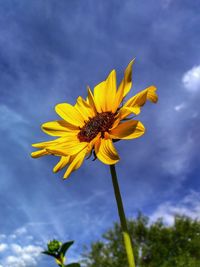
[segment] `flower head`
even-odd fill
[[[145,127],[140,121],[131,119],[128,115],[132,114],[137,115],[141,112],[141,107],[149,100],[155,104],[158,98],[156,94],[156,90],[155,86],[150,86],[129,99],[123,105],[122,102],[132,87],[132,66],[134,61],[131,61],[125,70],[123,79],[117,89],[116,74],[115,70],[111,71],[106,80],[95,86],[93,93],[88,87],[88,95],[86,100],[79,96],[74,106],[66,103],[57,104],[55,110],[62,120],[60,120],[44,123],[42,126],[42,130],[49,135],[58,137],[55,140],[33,144],[33,147],[41,149],[30,154],[35,158],[45,155],[53,155],[61,157],[59,161],[53,170],[56,172],[68,166],[63,178],[68,178],[72,171],[76,170],[82,165],[84,158],[93,152],[98,159],[104,163],[110,165],[117,163],[120,160],[118,154],[112,142],[121,139],[130,139],[137,138],[143,135],[145,131]]]

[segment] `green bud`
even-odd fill
[[[50,252],[58,252],[58,250],[59,250],[61,245],[63,244],[57,240],[54,240],[50,241],[47,245],[49,253]]]

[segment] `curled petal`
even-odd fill
[[[150,86],[129,99],[124,105],[123,108],[131,108],[136,107],[137,109],[141,107],[145,104],[147,100],[149,100],[154,103],[156,103],[158,99],[158,97],[155,91],[156,91],[156,87],[154,86]],[[128,112],[122,112],[124,113],[122,117],[123,118],[127,117],[131,112],[130,113],[127,109],[126,111]]]
[[[158,99],[158,97],[156,93],[157,88],[154,86],[152,86],[148,88],[147,99],[154,103],[157,103]]]
[[[127,121],[118,125],[115,129],[111,130],[110,135],[111,138],[116,139],[130,139],[137,138],[144,134],[145,130],[145,128],[143,124],[139,121],[135,120],[129,120],[131,121]]]
[[[151,86],[143,90],[128,100],[124,105],[124,106],[129,107],[138,106],[142,106],[147,102],[145,101],[149,100],[154,103],[156,103],[158,99],[157,95],[155,91],[156,91],[156,87],[155,86]]]
[[[138,115],[140,113],[141,109],[139,106],[135,106],[133,107],[122,107],[119,112],[121,120],[125,118],[132,113],[136,115]]]
[[[107,164],[109,165],[117,163],[119,161],[119,157],[117,152],[115,148],[111,139],[102,139],[100,138],[98,142],[95,145],[95,151],[97,158],[105,164]]]

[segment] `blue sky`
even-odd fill
[[[198,1],[180,0],[150,0],[146,1],[132,0],[122,1],[118,0],[102,1],[84,0],[52,0],[44,1],[6,0],[1,2],[0,16],[0,132],[2,140],[0,146],[0,202],[1,214],[0,229],[0,267],[12,267],[55,266],[48,257],[39,255],[41,250],[49,239],[58,238],[62,240],[75,240],[76,242],[69,255],[70,260],[79,258],[84,245],[96,240],[118,219],[116,206],[108,167],[97,161],[86,160],[80,169],[72,174],[68,180],[62,181],[62,173],[53,174],[52,169],[57,159],[53,157],[46,157],[35,160],[30,157],[32,143],[51,139],[40,130],[41,124],[58,118],[54,111],[54,107],[57,103],[66,102],[73,104],[79,95],[86,97],[86,85],[93,86],[103,80],[114,67],[117,71],[118,83],[122,77],[124,69],[132,58],[136,58],[133,70],[133,88],[130,96],[152,84],[156,85],[158,89],[159,101],[156,105],[146,104],[139,118],[147,128],[146,134],[140,139],[117,142],[117,148],[122,160],[116,165],[126,212],[129,218],[135,217],[140,210],[153,221],[162,216],[166,223],[172,223],[173,214],[179,212],[195,218],[200,215],[200,185],[199,181],[200,163],[199,153],[200,149],[199,137],[200,123],[199,103],[200,99],[200,54],[199,15],[200,9]]]

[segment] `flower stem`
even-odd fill
[[[131,239],[128,231],[125,214],[124,211],[123,204],[122,200],[119,186],[117,178],[116,170],[115,169],[115,165],[110,165],[110,171],[111,173],[113,186],[116,200],[118,209],[118,212],[120,219],[122,231],[124,242],[126,252],[129,265],[129,267],[135,267],[135,263],[133,251],[133,247]]]

